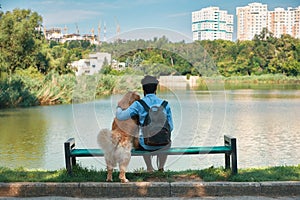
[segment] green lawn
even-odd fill
[[[239,173],[236,175],[231,175],[230,171],[222,168],[217,168],[211,167],[206,169],[198,170],[171,171],[148,173],[142,169],[127,173],[127,177],[131,182],[152,181],[164,182],[185,181],[225,181],[242,182],[275,181],[300,181],[300,164],[297,166],[284,166],[260,168],[243,169],[239,169]],[[99,171],[80,167],[75,167],[72,175],[68,175],[65,169],[52,171],[34,170],[30,170],[22,168],[16,169],[11,169],[3,167],[0,167],[0,182],[104,182],[106,178],[106,172],[102,170]],[[118,176],[118,172],[114,172],[114,181],[119,182]]]

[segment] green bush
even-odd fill
[[[7,79],[0,82],[0,108],[15,107],[21,106],[22,107],[28,106],[39,105],[38,100],[26,85],[20,78],[16,77],[12,77],[11,80]]]

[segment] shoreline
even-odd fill
[[[184,90],[198,90],[202,91],[223,89],[226,90],[251,89],[258,90],[268,90],[272,89],[289,90],[300,90],[300,76],[294,77],[287,76],[280,74],[266,74],[264,75],[242,76],[233,76],[229,77],[217,76],[210,77],[188,76],[161,76],[161,88],[162,92],[168,88]],[[25,87],[27,96],[22,96],[6,97],[11,100],[4,103],[6,104],[0,105],[0,109],[13,108],[23,108],[47,105],[52,105],[71,104],[75,94],[77,101],[81,102],[80,97],[83,100],[89,99],[95,95],[89,94],[83,94],[82,91],[75,93],[74,88],[74,83],[69,82],[68,85],[68,92],[66,92],[64,86],[62,90],[60,85],[56,85],[50,84],[42,90],[46,90],[49,86],[51,90],[60,91],[58,94],[45,94],[45,97],[41,98],[33,95],[37,93],[41,93],[29,87]],[[97,98],[108,95],[122,93],[126,91],[126,90],[122,84],[120,86],[114,85],[110,85],[108,89],[107,88],[97,92]],[[131,90],[138,90],[137,88],[139,83],[135,79],[136,83],[131,86]],[[60,83],[60,76],[57,76],[56,78]],[[26,99],[26,103],[19,102]],[[73,93],[73,98],[69,95]],[[61,79],[64,79],[62,75]],[[108,76],[107,79],[111,79]],[[62,96],[63,94],[68,96]]]

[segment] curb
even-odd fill
[[[140,197],[194,197],[217,196],[268,196],[272,197],[277,196],[300,196],[300,181],[288,181],[286,182],[174,182],[170,183],[162,182],[135,182],[123,184],[123,183],[88,182],[76,183],[43,183],[39,182],[33,183],[26,182],[16,183],[0,183],[0,197],[31,197],[54,196],[88,198],[105,197],[109,198]]]

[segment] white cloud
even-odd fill
[[[64,5],[65,4],[64,1],[48,0],[37,0],[39,1],[34,1],[28,2],[31,4],[35,6],[51,6],[56,5],[56,6],[60,5]]]
[[[64,24],[77,23],[86,20],[90,19],[92,20],[96,18],[102,14],[101,12],[92,11],[82,10],[77,9],[75,10],[61,10],[56,12],[46,13],[43,15],[44,23],[47,26],[54,26],[60,24],[60,25]]]
[[[145,5],[156,4],[161,3],[161,0],[146,0],[148,1],[142,0],[134,0],[136,1],[131,1],[130,0],[131,4],[138,5]]]
[[[179,13],[176,13],[168,15],[167,17],[172,18],[174,18],[186,16],[190,15],[190,13],[188,12],[183,12]]]

